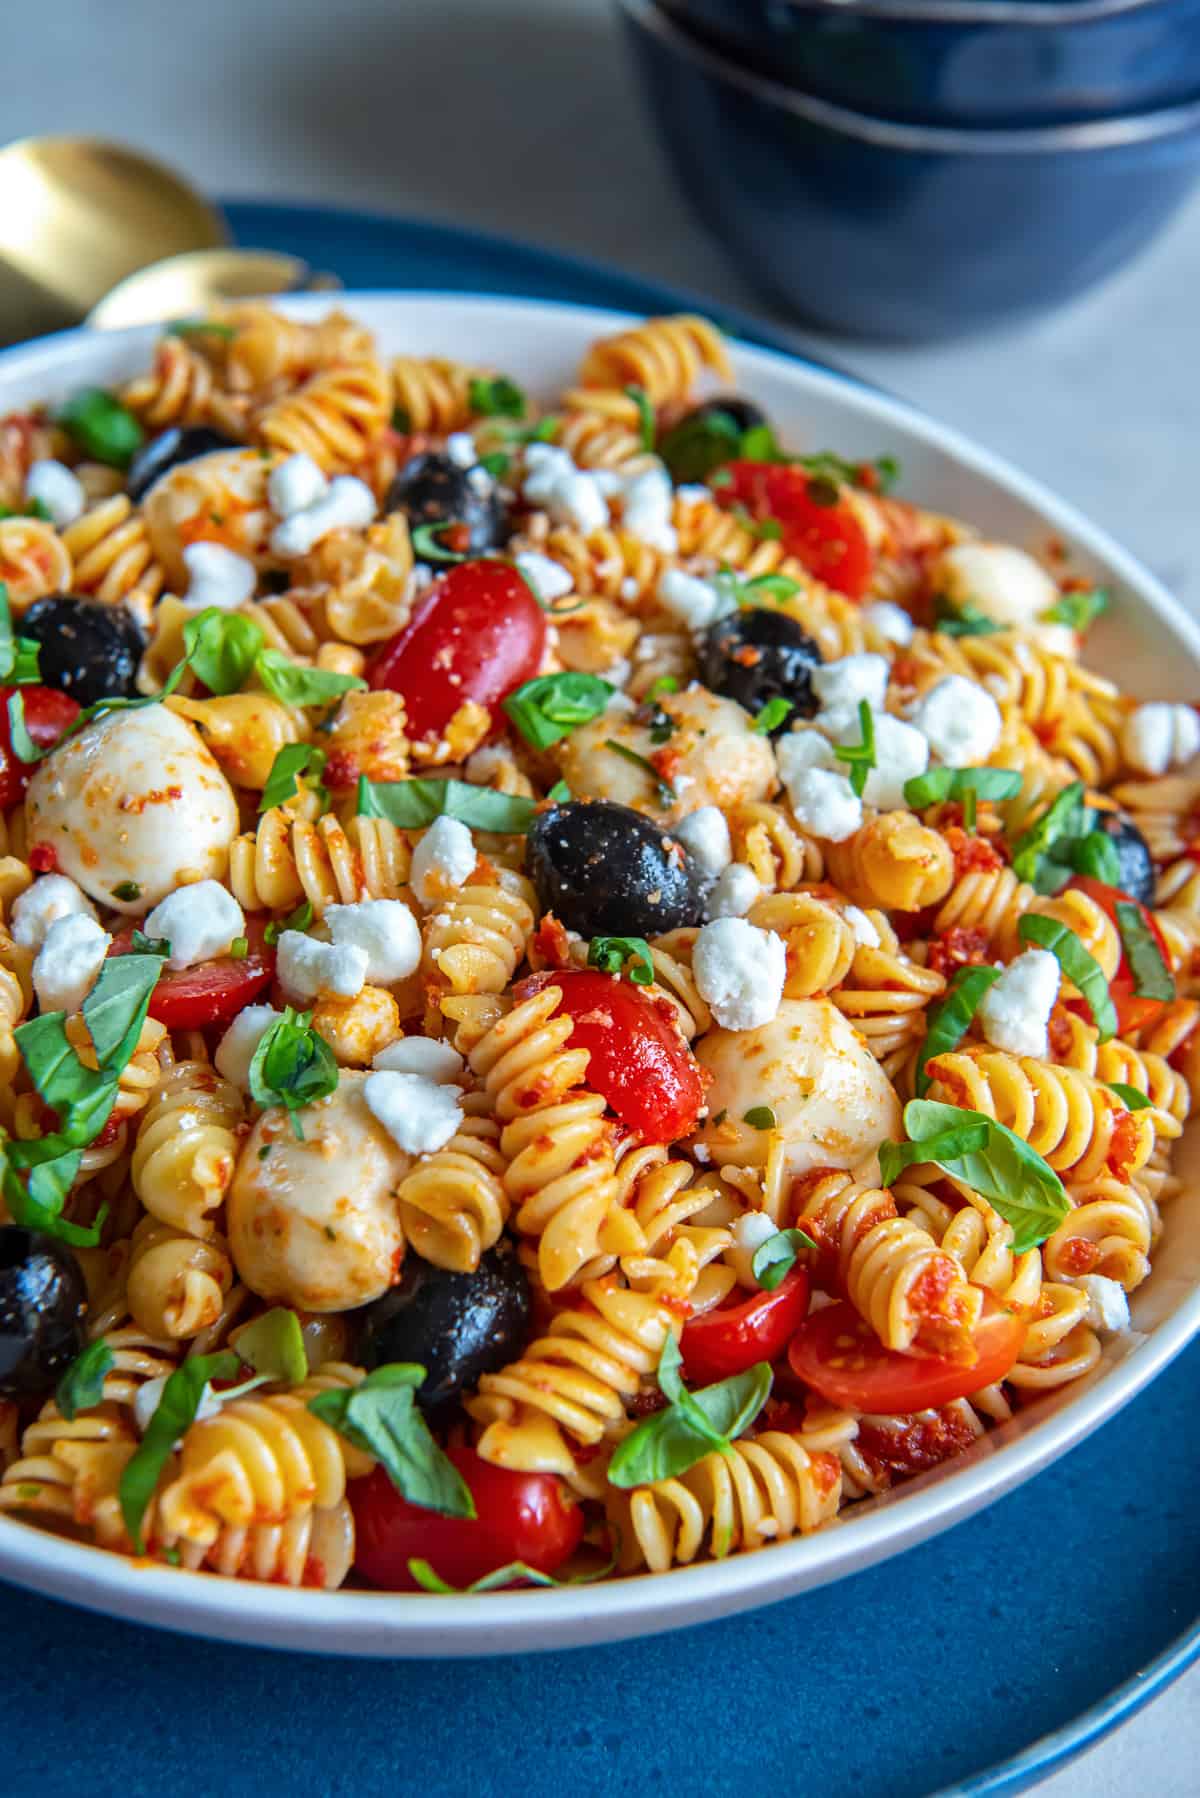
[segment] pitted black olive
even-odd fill
[[[529,1331],[532,1302],[527,1277],[512,1243],[503,1238],[483,1256],[474,1273],[454,1273],[433,1265],[411,1251],[406,1258],[400,1283],[362,1312],[363,1351],[368,1361],[378,1365],[394,1362],[418,1363],[426,1368],[426,1377],[416,1396],[424,1411],[444,1406],[475,1385],[482,1374],[498,1369],[521,1352]]]
[[[721,395],[708,400],[688,411],[660,439],[657,450],[675,481],[680,483],[703,482],[719,466],[743,454],[741,439],[746,432],[765,425],[766,417],[756,404],[737,395]]]
[[[39,644],[39,670],[43,684],[63,692],[85,707],[105,698],[137,696],[136,676],[145,641],[134,619],[124,607],[69,595],[55,595],[36,601],[20,620],[19,631]]]
[[[126,479],[126,489],[130,498],[137,504],[155,483],[172,468],[219,450],[244,448],[243,444],[209,427],[170,427],[143,445],[131,460]]]
[[[1154,863],[1146,840],[1131,819],[1122,812],[1102,812],[1094,815],[1094,827],[1103,831],[1114,844],[1118,855],[1119,877],[1116,882],[1117,887],[1130,897],[1147,906],[1153,905],[1156,883]]]
[[[777,610],[756,607],[732,615],[708,627],[700,649],[700,678],[711,691],[733,699],[754,714],[774,698],[790,700],[793,709],[773,733],[789,728],[797,717],[812,717],[820,707],[812,686],[812,670],[823,662],[819,647],[793,618]]]
[[[40,1397],[48,1393],[68,1366],[85,1347],[86,1286],[78,1263],[68,1249],[51,1237],[16,1225],[0,1226],[0,1398]]]
[[[529,832],[527,865],[542,911],[552,910],[565,927],[589,938],[606,933],[650,937],[673,929],[702,923],[703,884],[697,870],[682,848],[663,829],[631,808],[608,800],[588,803],[568,802],[536,817]]]
[[[493,477],[477,465],[465,468],[443,453],[431,452],[418,455],[396,474],[386,496],[384,512],[402,511],[414,529],[422,525],[458,524],[466,527],[467,541],[450,543],[446,546],[467,554],[481,554],[504,546],[508,533],[507,515]]]

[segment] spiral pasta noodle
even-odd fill
[[[331,813],[314,823],[294,816],[286,807],[274,807],[263,814],[255,831],[236,837],[230,852],[229,885],[243,909],[287,912],[306,899],[319,918],[331,903],[350,904],[364,898],[396,898],[407,881],[412,856],[406,838],[388,820],[358,817],[345,826]]]
[[[425,1259],[456,1272],[469,1273],[478,1267],[482,1254],[499,1240],[508,1217],[509,1201],[504,1184],[505,1158],[499,1147],[500,1129],[472,1096],[467,1098],[464,1120],[444,1147],[421,1159],[398,1187],[397,1198],[406,1239]]]
[[[19,615],[36,600],[49,594],[69,591],[76,582],[72,550],[52,525],[34,517],[0,518],[0,580],[5,584],[12,613]],[[125,514],[130,510],[128,501],[121,499]]]
[[[372,442],[383,432],[390,416],[391,385],[385,368],[373,357],[333,364],[314,373],[303,385],[267,405],[255,418],[255,435],[269,447],[284,454],[307,453],[327,473],[354,469],[363,461]]]
[[[185,1234],[210,1239],[216,1230],[212,1215],[221,1204],[233,1176],[237,1144],[235,1132],[243,1117],[240,1095],[205,1063],[181,1060],[164,1079],[141,1117],[130,1170],[134,1190],[151,1216]]]
[[[156,556],[144,519],[135,512],[127,495],[117,494],[92,506],[62,533],[62,548],[73,571],[57,590],[73,587],[75,591],[112,603],[127,599],[136,590],[146,602],[152,602],[164,587],[164,571]],[[0,562],[4,552],[0,544]]]

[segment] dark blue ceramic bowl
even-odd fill
[[[888,118],[931,125],[1008,127],[1073,122],[1177,104],[1200,94],[1200,0],[662,0],[675,20],[751,70],[808,94]]]
[[[648,106],[686,197],[748,280],[810,322],[846,334],[904,341],[939,340],[1063,302],[1127,263],[1159,233],[1200,177],[1200,103],[1082,126],[1006,131],[938,130],[879,120],[794,93],[716,55],[672,22],[651,0],[619,0]]]

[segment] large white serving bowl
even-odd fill
[[[855,1572],[914,1544],[976,1512],[1052,1462],[1116,1412],[1180,1351],[1200,1327],[1200,1132],[1187,1133],[1178,1159],[1185,1189],[1171,1204],[1151,1276],[1133,1298],[1134,1333],[1113,1340],[1092,1376],[1027,1410],[956,1461],[852,1512],[846,1523],[805,1539],[652,1578],[644,1576],[573,1588],[452,1597],[298,1591],[131,1562],[0,1515],[0,1577],[117,1617],[245,1643],[357,1655],[460,1656],[561,1648],[660,1632],[781,1599]],[[991,536],[1036,548],[1054,538],[1070,552],[1074,570],[1113,590],[1114,606],[1088,640],[1089,662],[1139,696],[1190,698],[1200,692],[1200,629],[1151,575],[1087,520],[1034,481],[896,399],[778,353],[733,343],[737,386],[763,405],[786,444],[856,457],[896,456],[904,466],[901,491],[926,505],[960,515]],[[374,331],[385,351],[445,355],[496,366],[548,401],[570,381],[590,340],[630,322],[625,315],[558,304],[456,295],[347,295],[344,305]],[[156,332],[67,333],[0,354],[0,415],[22,405],[61,399],[81,385],[114,382],[145,366]],[[329,301],[305,297],[286,306],[297,317],[320,315]]]

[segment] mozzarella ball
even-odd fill
[[[971,541],[948,547],[936,562],[931,574],[932,592],[945,596],[956,609],[972,606],[1000,625],[1034,634],[1047,648],[1059,654],[1074,655],[1077,650],[1075,635],[1068,625],[1042,622],[1042,616],[1060,597],[1057,583],[1030,554],[1012,545]]]
[[[884,1071],[837,1008],[827,1000],[784,1000],[772,1021],[751,1030],[712,1030],[695,1045],[697,1057],[712,1079],[707,1098],[709,1120],[697,1137],[715,1165],[764,1166],[772,1132],[744,1122],[746,1112],[768,1106],[783,1137],[787,1176],[796,1177],[815,1167],[849,1168],[873,1153],[881,1142],[900,1133],[900,1102]]]
[[[738,704],[696,685],[683,692],[662,696],[657,704],[677,726],[665,743],[654,743],[649,727],[628,716],[611,711],[570,734],[562,750],[560,769],[573,795],[579,798],[608,798],[664,820],[677,820],[708,805],[724,810],[768,798],[777,783],[773,750],[767,736],[753,732],[751,716]],[[664,804],[653,774],[605,745],[610,740],[646,760],[654,759],[654,766],[677,794],[677,802]]]
[[[194,542],[216,542],[261,568],[277,564],[268,540],[277,521],[269,504],[268,483],[278,459],[255,448],[216,451],[170,468],[145,496],[142,509],[152,546],[175,592],[184,592],[189,584],[189,573],[183,551]]]
[[[221,878],[227,868],[229,848],[239,828],[238,808],[231,788],[193,726],[161,705],[111,712],[95,720],[39,764],[31,780],[25,801],[28,842],[53,848],[57,870],[70,876],[89,896],[110,908],[138,917],[178,887],[206,878]]]
[[[258,1295],[269,1301],[320,1313],[355,1308],[381,1296],[395,1281],[404,1249],[395,1194],[412,1161],[373,1117],[362,1096],[366,1075],[344,1070],[336,1090],[300,1113],[304,1137],[297,1141],[287,1112],[273,1107],[260,1117],[243,1146],[227,1201],[228,1242],[240,1278]]]

